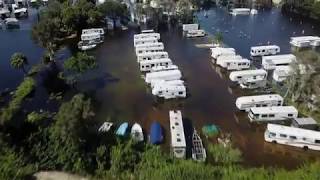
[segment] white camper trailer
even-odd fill
[[[173,80],[177,80],[182,78],[182,74],[181,74],[180,70],[169,70],[167,71],[163,71],[147,73],[145,79],[145,80],[147,83],[151,83],[153,81],[160,80],[164,80],[168,81]]]
[[[156,83],[153,88],[152,90],[152,94],[156,96],[161,97],[165,99],[180,98],[185,98],[186,96],[186,89],[184,85],[170,85],[166,83]]]
[[[177,70],[178,68],[178,66],[171,64],[172,65],[162,66],[156,66],[151,68],[150,72],[157,72],[162,71],[173,70]]]
[[[299,37],[291,37],[290,43],[291,45],[299,48],[303,48],[313,46],[315,47],[320,46],[320,37],[316,36],[301,36]]]
[[[136,46],[135,45],[136,50],[139,48],[149,48],[158,47],[164,49],[164,44],[161,42],[158,42],[154,43],[150,43],[140,44]]]
[[[319,152],[320,148],[320,132],[318,131],[311,130],[293,127],[284,126],[282,125],[272,124],[268,124],[266,130],[264,134],[265,141],[270,142],[281,144],[298,147],[306,149],[318,150]]]
[[[187,31],[186,36],[187,37],[189,38],[194,37],[204,37],[206,34],[204,30],[189,30],[191,31]]]
[[[134,40],[140,39],[153,38],[151,37],[158,39],[159,41],[160,37],[160,34],[158,33],[143,33],[139,34],[135,34],[134,36]]]
[[[105,33],[103,28],[92,28],[90,29],[84,29],[82,30],[82,34],[88,34],[97,33],[101,35],[102,37]]]
[[[154,37],[150,37],[148,38],[138,39],[134,39],[134,46],[136,47],[138,45],[144,44],[157,43],[158,41],[158,39]]]
[[[136,47],[136,55],[144,53],[160,52],[164,51],[164,47],[163,46],[161,47],[153,46],[155,47],[144,47],[140,48]]]
[[[137,61],[139,62],[149,60],[158,59],[169,58],[168,53],[164,51],[160,52],[156,52],[142,53],[137,55]]]
[[[236,104],[236,107],[240,110],[249,112],[248,111],[253,107],[265,107],[278,106],[282,106],[284,101],[282,97],[280,95],[276,94],[267,94],[265,95],[247,96],[238,97],[235,104]]]
[[[241,15],[249,15],[251,11],[249,8],[234,8],[233,10],[232,8],[230,14],[234,16]]]
[[[198,30],[199,29],[199,25],[197,24],[183,24],[183,31],[186,32],[194,30]]]
[[[240,83],[246,81],[248,81],[253,80],[251,81],[257,80],[261,80],[266,79],[267,75],[267,71],[266,71],[262,69],[259,69],[255,70],[249,70],[235,71],[230,73],[229,77],[231,81]]]
[[[167,58],[163,58],[161,59],[156,59],[145,61],[141,61],[140,64],[140,71],[143,72],[152,71],[150,70],[154,67],[165,66],[172,65],[172,63],[171,59]]]
[[[273,73],[273,77],[272,75],[274,81],[277,82],[282,82],[286,80],[288,76],[289,77],[292,73],[292,68],[289,66],[277,66]]]
[[[171,80],[169,81],[163,80],[155,80],[150,83],[151,88],[155,88],[153,87],[158,84],[163,84],[175,86],[184,86],[184,81],[179,79],[175,80]]]
[[[83,42],[90,41],[96,43],[96,44],[101,43],[103,42],[104,38],[104,37],[99,34],[101,33],[85,33],[87,34],[82,34],[81,37],[81,41],[85,41]]]
[[[251,108],[248,115],[250,119],[251,122],[255,121],[259,122],[270,121],[281,121],[293,119],[298,117],[298,113],[297,109],[293,106],[274,106],[272,107],[255,107]]]
[[[211,57],[215,59],[216,59],[220,56],[234,56],[236,55],[235,50],[234,48],[225,48],[217,47],[215,48],[211,48]]]
[[[256,78],[258,79],[246,79],[239,83],[239,84],[242,89],[253,89],[265,87],[267,84],[267,79],[262,79]]]
[[[222,67],[227,69],[228,70],[240,70],[249,69],[250,67],[250,61],[248,59],[244,59],[240,56],[239,55],[235,56],[219,56],[217,59],[216,63]]]
[[[273,70],[278,66],[282,66],[289,65],[294,62],[296,61],[296,56],[295,56],[292,54],[282,54],[284,55],[267,56],[263,56],[262,59],[262,67],[266,70]]]
[[[150,30],[142,30],[141,33],[154,33],[154,30],[152,29],[148,29]]]
[[[186,141],[185,137],[183,124],[181,111],[171,110],[172,111],[169,111],[170,126],[171,138],[171,150],[173,154],[176,158],[185,158],[186,156]]]
[[[269,46],[257,46],[251,47],[250,53],[252,57],[257,56],[261,56],[274,55],[280,53],[280,47],[275,45],[271,45]]]

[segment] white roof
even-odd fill
[[[248,70],[234,71],[230,73],[230,77],[234,77],[248,75],[266,75],[267,73],[268,72],[262,69],[257,69],[255,70]]]
[[[134,43],[139,42],[152,42],[152,41],[156,42],[159,40],[157,38],[153,37],[148,37],[146,38],[138,39],[134,39]]]
[[[266,95],[262,95],[250,96],[246,96],[238,97],[236,101],[236,103],[253,103],[265,101],[274,101],[272,100],[279,101],[283,101],[283,99],[280,95],[276,94],[270,94]]]
[[[184,86],[184,81],[179,79],[175,80],[171,80],[169,81],[163,80],[155,80],[151,82],[151,87],[153,87],[159,85],[170,85],[168,86],[172,85],[179,86]]]
[[[250,9],[248,8],[233,8],[232,11],[250,11]]]
[[[316,36],[300,36],[296,37],[291,37],[291,40],[294,41],[311,41],[320,40],[320,37]]]
[[[153,37],[159,39],[160,39],[160,34],[158,33],[142,33],[140,34],[135,34],[134,37],[135,41],[137,39],[143,39]]]
[[[160,71],[171,70],[178,69],[178,66],[171,64],[170,64],[166,66],[156,66],[151,68],[151,72]]]
[[[291,136],[289,135],[293,136],[304,137],[308,139],[315,139],[320,140],[320,133],[319,131],[315,131],[306,129],[299,128],[286,126],[275,124],[269,124],[267,125],[267,129],[269,132],[285,134]]]
[[[307,117],[305,118],[294,118],[294,120],[295,120],[297,124],[302,125],[314,125],[319,124],[311,117]]]
[[[163,52],[147,52],[141,53],[136,56],[140,57],[153,56],[162,56],[160,55],[168,56],[168,53],[165,51],[161,51]]]
[[[291,113],[298,114],[298,113],[297,109],[293,106],[274,106],[270,107],[254,107],[249,110],[255,114],[262,114],[279,113]]]
[[[136,50],[137,48],[152,47],[158,47],[156,46],[164,47],[164,44],[161,42],[150,42],[148,43],[140,44],[136,45]]]
[[[177,85],[165,83],[156,83],[153,87],[152,92],[164,91],[164,90],[177,92],[181,91],[185,92],[186,91],[186,87],[183,85],[179,84]]]
[[[146,74],[146,80],[147,82],[152,80],[153,79],[161,79],[163,77],[175,77],[179,79],[182,77],[180,70],[169,70],[167,71],[151,72]]]
[[[152,29],[148,30],[142,30],[141,33],[153,33],[155,31]]]
[[[214,48],[210,48],[211,52],[235,52],[235,49],[233,48],[228,48],[216,47]]]
[[[267,46],[255,46],[251,47],[251,50],[255,50],[268,49],[277,49],[281,47],[274,45],[269,45]]]
[[[182,119],[181,111],[169,111],[170,124],[171,138],[171,143],[172,147],[186,147],[186,143],[184,131]]]
[[[171,59],[167,58],[162,58],[160,59],[154,59],[146,61],[140,61],[140,65],[146,65],[156,63],[161,63],[172,62]]]
[[[296,61],[296,56],[295,56],[292,54],[284,54],[282,55],[267,56],[263,56],[262,59],[262,64],[270,63],[275,64],[289,64],[295,61]]]
[[[228,60],[237,60],[235,59],[240,60],[243,58],[239,55],[231,54],[223,54],[217,58],[217,61],[221,60],[225,61]]]

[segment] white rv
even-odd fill
[[[136,47],[136,55],[144,53],[160,52],[164,51],[164,47],[163,46],[161,47],[162,46],[158,47],[160,46],[156,47],[158,46],[155,46],[151,47],[142,47],[140,48]]]
[[[240,87],[243,89],[253,89],[265,87],[267,84],[267,79],[258,78],[256,79],[246,79],[241,82],[239,82]]]
[[[265,107],[278,106],[282,106],[284,101],[282,97],[280,95],[276,94],[270,94],[268,95],[262,95],[250,96],[246,96],[238,97],[235,104],[236,104],[236,107],[240,110],[249,112],[248,111],[253,107]]]
[[[250,52],[251,56],[261,56],[274,55],[280,53],[280,47],[275,45],[270,45],[268,46],[257,46],[251,47],[251,48]]]
[[[241,15],[249,15],[251,10],[248,8],[234,8],[233,10],[232,8],[230,14],[234,15],[232,16]]]
[[[156,52],[142,53],[137,55],[137,61],[139,62],[149,60],[158,59],[169,58],[169,56],[167,52],[163,51],[161,52]]]
[[[172,63],[171,59],[167,58],[163,58],[161,59],[156,59],[145,61],[141,61],[140,64],[140,71],[143,72],[152,71],[150,70],[154,67],[165,66],[172,65]]]
[[[318,47],[316,46],[320,46],[320,37],[316,36],[301,36],[299,37],[291,37],[290,44],[293,46],[301,48],[313,46]]]
[[[216,59],[220,56],[234,56],[236,55],[235,50],[234,48],[225,48],[217,47],[215,48],[211,48],[211,57],[215,59]]]
[[[262,67],[266,70],[273,70],[278,66],[290,65],[292,63],[296,61],[296,56],[295,56],[292,54],[282,54],[284,55],[267,56],[263,56],[262,59]]]
[[[183,124],[181,111],[171,110],[172,111],[169,111],[170,126],[171,138],[171,148],[173,155],[177,158],[185,158],[186,156],[186,142]]]
[[[181,74],[180,70],[169,70],[167,71],[163,71],[147,73],[145,77],[145,81],[148,83],[151,83],[153,81],[160,80],[164,80],[168,81],[173,80],[177,80],[182,78],[182,74]]]
[[[311,130],[293,127],[284,126],[282,125],[272,124],[268,124],[266,130],[264,134],[265,141],[270,142],[281,144],[298,147],[306,149],[319,150],[320,150],[320,132],[318,131]]]
[[[292,68],[289,66],[277,66],[273,73],[273,80],[276,82],[282,82],[286,80],[288,76],[289,77],[292,73]]]
[[[154,30],[152,29],[148,30],[142,30],[141,33],[154,33]]]
[[[82,30],[82,34],[88,34],[97,33],[103,36],[105,33],[103,28],[92,28],[90,29],[84,29]]]
[[[250,67],[250,61],[248,59],[244,59],[240,56],[239,55],[235,56],[219,56],[217,59],[216,63],[222,67],[227,69],[228,70],[240,70],[249,69]]]
[[[175,86],[184,86],[184,81],[179,79],[175,80],[171,80],[169,81],[163,80],[157,80],[151,81],[150,85],[151,83],[151,88],[155,88],[153,87],[158,84],[163,84]]]
[[[173,70],[177,70],[178,68],[178,66],[171,64],[172,65],[162,66],[156,66],[151,68],[150,72],[157,72],[162,71]]]
[[[104,37],[99,34],[101,33],[85,33],[87,34],[82,34],[81,37],[81,41],[85,41],[83,42],[89,41],[94,42],[98,44],[98,43],[102,43],[104,39]]]
[[[248,81],[253,80],[251,81],[258,80],[263,80],[267,78],[267,71],[266,71],[262,69],[258,69],[256,70],[247,70],[237,71],[231,72],[229,76],[230,80],[234,82],[238,82],[240,83],[246,81]]]
[[[161,97],[165,99],[180,98],[185,98],[186,96],[186,87],[183,85],[171,85],[164,83],[156,83],[153,88],[152,90],[152,94],[156,96]]]
[[[134,40],[140,39],[155,38],[159,40],[160,38],[160,34],[158,33],[143,33],[139,34],[135,34],[134,36]]]
[[[206,34],[204,30],[189,30],[191,31],[187,31],[186,36],[186,37],[190,37],[188,38],[193,37],[204,37]]]
[[[198,30],[199,29],[199,25],[197,24],[183,24],[183,31],[186,32],[194,30]]]
[[[164,44],[161,42],[158,42],[154,43],[150,43],[140,44],[136,46],[135,45],[136,50],[139,48],[149,48],[158,47],[164,49]]]
[[[154,37],[150,37],[148,38],[138,39],[134,39],[134,46],[136,47],[138,45],[144,44],[157,43],[158,41],[158,39]]]
[[[255,121],[259,122],[270,121],[281,121],[293,119],[298,117],[298,113],[297,109],[293,106],[274,106],[272,107],[255,107],[251,108],[248,115],[250,119],[251,122]]]

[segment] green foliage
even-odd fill
[[[223,34],[221,32],[217,32],[214,36],[214,39],[216,43],[221,44],[223,41]]]
[[[218,144],[214,145],[210,144],[208,148],[208,153],[212,160],[215,164],[228,165],[234,164],[240,162],[241,160],[241,151],[237,149],[233,149],[230,144],[225,146],[221,144]]]
[[[177,3],[177,11],[179,20],[184,24],[187,23],[192,23],[193,21],[193,12],[192,5],[193,5],[191,1],[189,0],[179,0]]]
[[[49,112],[45,112],[39,113],[32,111],[34,112],[29,113],[27,116],[27,122],[34,124],[37,124],[41,122],[45,119],[50,118],[51,116]]]
[[[92,56],[87,55],[86,53],[78,52],[76,55],[71,57],[64,62],[64,68],[67,70],[72,71],[76,73],[83,73],[87,71],[96,67],[97,67],[96,61],[94,57]]]
[[[22,69],[24,73],[26,73],[25,66],[26,64],[27,66],[28,62],[27,58],[24,54],[20,53],[15,53],[11,56],[10,63],[10,64],[13,68],[18,69]]]
[[[121,3],[117,1],[110,0],[106,0],[103,4],[99,5],[98,9],[100,10],[98,11],[113,19],[124,17],[128,16],[129,14],[128,10],[126,5]]]

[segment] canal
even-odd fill
[[[189,95],[187,99],[161,102],[155,100],[141,77],[133,48],[133,38],[134,30],[115,34],[107,37],[104,43],[91,53],[95,55],[98,61],[99,67],[95,70],[86,74],[78,87],[81,91],[88,92],[97,100],[97,111],[96,118],[102,122],[106,120],[136,122],[141,124],[147,133],[151,124],[155,120],[159,121],[165,129],[166,147],[170,141],[168,136],[169,122],[168,111],[172,109],[181,109],[184,117],[199,131],[203,125],[211,123],[217,124],[223,132],[231,134],[234,145],[242,151],[245,165],[252,166],[278,166],[290,169],[296,167],[306,160],[315,160],[319,153],[284,146],[265,143],[263,135],[266,126],[249,123],[245,113],[238,113],[235,107],[235,98],[248,93],[237,88],[231,88],[226,73],[211,65],[208,49],[195,48],[195,44],[208,42],[208,38],[192,39],[184,39],[178,29],[169,29],[161,31],[161,38],[170,57],[182,72],[187,86]],[[230,16],[220,9],[213,9],[208,12],[209,15],[206,19],[201,11],[198,15],[201,27],[211,34],[220,31],[224,33],[224,40],[226,44],[234,48],[243,56],[248,57],[250,47],[257,44],[270,42],[279,45],[284,53],[290,51],[289,38],[294,33],[299,36],[304,29],[304,34],[319,34],[319,28],[314,25],[293,18],[282,16],[278,9],[262,12],[256,17],[247,16],[235,17]],[[0,90],[8,87],[13,89],[21,80],[24,74],[10,68],[9,59],[12,53],[20,51],[26,54],[30,60],[30,64],[36,63],[44,51],[33,43],[30,37],[30,29],[26,28],[15,31],[0,30],[0,73],[1,77]]]

